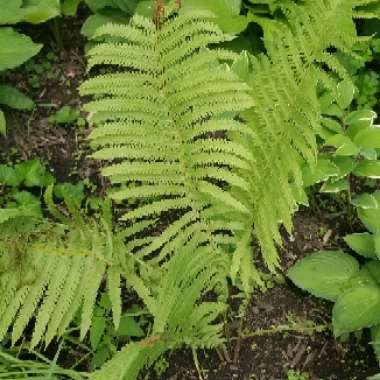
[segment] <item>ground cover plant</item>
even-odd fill
[[[0,378],[9,379],[310,379],[375,379],[378,373],[380,308],[379,283],[379,175],[380,129],[378,125],[380,2],[376,0],[271,1],[125,0],[47,1],[19,0],[0,7],[0,68],[4,84],[0,88],[2,146],[0,173]],[[331,303],[318,301],[317,296],[336,303],[331,310]],[[298,287],[317,297],[301,292]]]

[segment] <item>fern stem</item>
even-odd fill
[[[199,380],[204,380],[202,373],[202,368],[201,370],[200,364],[199,362],[197,353],[195,348],[192,348],[192,353],[194,362],[198,375]]]

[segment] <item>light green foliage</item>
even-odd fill
[[[291,268],[288,273],[289,278],[298,286],[308,291],[314,295],[323,298],[334,301],[341,295],[345,288],[348,281],[359,269],[359,264],[354,258],[340,251],[320,251],[306,257]]]
[[[0,38],[1,42],[0,59],[0,71],[13,68],[20,65],[39,52],[43,45],[34,43],[30,38],[17,32],[9,27],[0,27]]]
[[[214,347],[222,343],[220,324],[213,324],[214,320],[225,308],[224,303],[214,302],[204,302],[198,303],[200,297],[224,282],[225,274],[223,270],[226,264],[221,256],[216,252],[209,252],[207,247],[199,247],[197,241],[193,238],[177,252],[167,264],[164,269],[163,275],[156,289],[148,289],[136,287],[137,291],[146,304],[150,312],[154,317],[154,323],[151,335],[147,338],[137,343],[131,343],[117,353],[115,357],[99,370],[90,376],[90,380],[117,379],[123,379],[134,380],[145,365],[150,365],[161,355],[168,350],[180,347],[185,344],[194,348],[209,347]]]
[[[77,110],[69,106],[63,106],[54,114],[49,117],[49,122],[53,124],[67,124],[71,123],[75,121],[79,118],[80,114],[81,113]]]
[[[305,372],[301,372],[297,370],[290,369],[287,373],[287,380],[308,380],[310,379],[309,375]]]
[[[13,25],[22,22],[26,22],[34,24],[42,23],[59,15],[60,13],[60,0],[14,0],[10,1],[2,0],[0,2],[1,11],[0,18],[0,25]]]
[[[333,55],[327,51],[333,46],[342,51],[350,51],[357,37],[353,19],[355,6],[362,5],[361,1],[348,1],[331,0],[322,2],[306,1],[302,7],[286,1],[280,8],[289,22],[289,26],[282,22],[259,17],[254,18],[264,29],[264,43],[268,53],[252,59],[252,73],[249,77],[248,82],[252,89],[255,104],[252,111],[244,115],[256,137],[250,141],[249,148],[253,153],[255,163],[251,185],[254,209],[253,215],[256,234],[260,241],[265,259],[271,269],[278,265],[276,245],[281,245],[281,237],[278,231],[279,222],[283,223],[289,232],[292,228],[291,217],[297,207],[297,203],[307,203],[306,197],[302,190],[302,168],[306,162],[313,167],[317,150],[315,135],[318,131],[321,118],[321,109],[317,96],[317,85],[323,85],[330,89],[335,87],[334,79],[321,69],[323,64],[347,80],[348,76],[346,71]],[[256,184],[259,177],[260,185]]]
[[[225,51],[213,51],[206,48],[207,44],[222,41],[226,38],[217,26],[207,21],[202,13],[191,13],[187,11],[181,16],[163,23],[158,31],[152,22],[136,15],[128,26],[108,25],[99,29],[96,36],[116,36],[122,39],[121,45],[110,42],[100,44],[89,51],[89,67],[99,64],[113,64],[133,70],[93,78],[84,83],[80,90],[83,95],[96,95],[97,99],[86,105],[85,109],[90,112],[90,121],[97,126],[90,135],[93,147],[98,148],[93,158],[120,161],[103,169],[102,173],[115,185],[110,197],[118,202],[139,200],[138,207],[123,215],[122,220],[135,225],[134,233],[145,231],[145,241],[132,243],[140,259],[147,258],[152,266],[173,255],[192,234],[197,234],[197,239],[220,253],[232,245],[247,264],[246,269],[251,269],[249,250],[251,221],[247,216],[250,212],[245,203],[249,198],[248,172],[253,163],[252,153],[232,136],[228,136],[226,132],[232,132],[247,139],[253,137],[252,131],[233,118],[235,114],[253,105],[247,86],[226,66],[219,63],[218,56],[223,58],[236,57],[232,53]],[[161,222],[156,218],[163,217],[169,212],[174,212],[172,221],[158,237],[151,236],[146,221],[153,226]],[[233,194],[235,190],[246,195],[242,202]],[[180,36],[192,36],[188,42]],[[240,240],[242,228],[245,234]]]
[[[11,221],[1,224],[0,259],[1,263],[0,284],[1,291],[0,324],[0,340],[12,325],[12,343],[18,342],[32,317],[36,317],[30,346],[35,347],[42,339],[47,346],[56,335],[62,335],[76,315],[77,311],[81,310],[80,332],[83,339],[90,326],[94,307],[98,291],[104,275],[113,286],[108,290],[113,308],[114,324],[118,326],[121,313],[120,286],[120,268],[118,257],[122,248],[122,238],[112,234],[110,230],[110,220],[106,218],[98,222],[90,219],[84,220],[77,211],[76,206],[68,198],[66,202],[73,215],[71,219],[61,213],[52,202],[51,195],[52,187],[46,192],[46,200],[52,214],[61,220],[62,224],[53,224],[37,220],[30,229],[19,232],[13,228],[9,228]]]
[[[356,233],[347,235],[344,239],[348,246],[356,252],[369,260],[360,268],[357,260],[347,253],[331,251],[317,252],[301,260],[289,270],[288,276],[297,286],[308,291],[316,296],[335,301],[332,314],[334,334],[336,337],[365,328],[371,328],[374,349],[378,359],[380,354],[379,347],[380,301],[380,223],[380,191],[370,194],[362,194],[354,199],[353,203],[357,208],[360,219],[370,232]]]

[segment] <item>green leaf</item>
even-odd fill
[[[341,134],[343,132],[342,125],[334,119],[326,117],[323,117],[321,121],[323,125],[331,131],[337,133]]]
[[[337,134],[332,137],[328,139],[325,143],[327,145],[333,146],[337,148],[335,155],[344,156],[353,156],[359,153],[360,151],[359,147],[354,144],[349,137],[346,136],[341,134]]]
[[[20,21],[36,24],[42,23],[59,15],[60,15],[61,6],[60,5],[60,0],[28,0],[24,2],[23,6],[20,11],[21,19]]]
[[[117,20],[109,15],[97,14],[88,17],[82,26],[81,30],[81,34],[82,34],[87,37],[87,38],[92,39],[97,29],[101,26],[111,22],[115,23],[127,23],[128,19],[123,15],[119,15],[118,19]]]
[[[377,149],[375,148],[380,148],[380,127],[376,126],[378,127],[373,126],[373,127],[362,130],[355,135],[354,139],[354,143],[358,146],[362,148],[367,148],[371,149],[372,148]]]
[[[353,257],[341,251],[320,251],[314,253],[299,261],[289,270],[288,275],[291,280],[299,287],[310,292],[312,294],[319,297],[334,301],[341,293],[345,288],[349,279],[359,271],[359,264]]]
[[[133,317],[127,315],[123,315],[125,316],[122,316],[120,321],[119,328],[117,331],[117,335],[119,336],[138,337],[142,337],[146,335],[145,333],[140,326]]]
[[[378,197],[374,194],[364,193],[359,196],[355,197],[352,201],[352,204],[356,206],[357,207],[364,209],[378,209],[380,205],[378,199]]]
[[[13,86],[5,85],[0,85],[0,104],[3,104],[11,108],[22,110],[29,110],[33,109],[35,104],[32,99],[25,95]]]
[[[366,268],[371,275],[380,286],[380,261],[378,260],[370,260],[365,264],[363,268]]]
[[[325,182],[322,186],[320,190],[321,192],[328,193],[336,193],[349,190],[349,183],[348,179],[343,178],[345,179],[336,180],[330,179]]]
[[[338,84],[337,89],[338,96],[337,98],[337,102],[340,107],[344,109],[348,108],[348,107],[351,103],[353,99],[355,91],[355,87],[351,81],[343,81]]]
[[[16,176],[14,168],[6,165],[0,165],[0,184],[10,186],[17,186],[21,183]]]
[[[103,316],[94,316],[92,322],[92,324],[90,330],[90,339],[91,347],[94,351],[97,349],[102,337],[104,334],[106,326],[106,318]]]
[[[347,133],[350,138],[354,138],[357,133],[363,129],[368,128],[372,126],[375,118],[377,116],[375,112],[370,110],[361,110],[352,112],[347,116],[344,123],[348,126]]]
[[[49,122],[52,123],[63,124],[67,124],[77,120],[80,115],[80,112],[74,108],[73,108],[69,106],[62,106],[53,116],[52,114],[49,118]]]
[[[343,334],[359,330],[363,328],[374,326],[380,322],[380,290],[378,287],[370,286],[359,286],[351,289],[340,296],[333,308],[333,316],[332,314],[334,335],[338,337]]]
[[[15,169],[15,173],[19,180],[23,181],[26,187],[45,187],[53,182],[53,178],[51,175],[38,159],[27,161],[20,164],[16,165]]]
[[[75,16],[77,12],[77,7],[78,9],[79,3],[83,0],[63,0],[63,2],[61,6],[61,10],[64,15],[67,16]]]
[[[354,251],[367,258],[376,258],[375,247],[374,242],[373,235],[367,232],[363,233],[357,233],[346,235],[344,239],[347,245]]]
[[[2,110],[0,110],[0,134],[4,136],[6,135],[6,123],[5,116]]]
[[[331,159],[331,160],[339,170],[339,173],[336,177],[336,179],[341,179],[345,177],[351,173],[357,165],[357,161],[353,158],[348,156],[336,156]]]
[[[30,38],[24,35],[17,32],[9,27],[0,27],[0,39],[1,43],[0,56],[0,71],[8,69],[11,69],[20,65],[39,52],[42,48],[42,44],[37,44],[33,42]]]
[[[303,170],[303,174],[304,186],[307,187],[315,184],[321,182],[325,181],[331,177],[337,176],[339,173],[339,171],[335,164],[329,159],[319,158],[316,166],[312,169],[308,164]]]
[[[364,160],[359,162],[355,169],[353,170],[353,174],[357,176],[361,177],[376,178],[374,179],[380,178],[380,160],[375,160],[377,161],[371,160]]]

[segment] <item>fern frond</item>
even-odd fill
[[[46,225],[36,233],[17,236],[3,234],[0,241],[0,259],[3,265],[0,274],[0,341],[12,325],[12,344],[18,341],[31,320],[36,317],[31,342],[32,349],[43,340],[47,346],[55,336],[62,335],[80,308],[81,310],[81,339],[86,335],[91,323],[93,310],[102,280],[106,275],[113,308],[115,326],[119,323],[121,311],[120,288],[120,264],[118,258],[123,247],[122,238],[111,233],[105,221],[83,221],[79,224],[73,220],[69,225]],[[49,209],[54,210],[53,204],[49,200]],[[60,216],[55,209],[56,217]]]
[[[304,160],[313,166],[316,160],[317,148],[315,138],[321,119],[320,105],[317,96],[317,85],[321,84],[335,90],[336,86],[332,75],[339,74],[344,80],[348,76],[345,69],[331,52],[332,48],[350,53],[357,39],[357,35],[353,19],[355,6],[360,5],[360,1],[350,0],[329,0],[319,1],[307,0],[298,5],[290,2],[279,3],[279,7],[286,18],[286,22],[277,20],[257,19],[264,31],[264,43],[268,54],[250,59],[251,73],[249,80],[254,100],[253,110],[244,115],[255,137],[246,143],[246,148],[251,150],[255,159],[252,171],[252,178],[260,178],[260,185],[252,181],[253,213],[255,232],[261,246],[264,258],[270,269],[274,270],[278,263],[277,247],[283,243],[277,228],[281,222],[290,233],[292,227],[291,216],[297,208],[298,195],[293,189],[302,187],[302,175],[301,170]]]
[[[240,112],[250,108],[253,104],[247,84],[243,83],[221,60],[236,58],[236,54],[209,49],[208,45],[230,40],[217,26],[208,20],[210,15],[199,12],[185,12],[179,15],[169,12],[158,29],[153,23],[134,15],[129,26],[125,28],[110,24],[101,28],[97,33],[106,39],[89,52],[89,69],[95,64],[117,66],[118,73],[98,76],[83,83],[80,89],[81,95],[91,95],[96,98],[85,106],[95,127],[90,136],[95,151],[93,158],[112,161],[101,171],[115,186],[111,194],[112,198],[120,201],[139,198],[139,205],[122,216],[121,220],[132,225],[144,220],[157,219],[157,227],[168,213],[176,216],[157,237],[152,226],[154,239],[147,238],[150,232],[144,228],[145,239],[128,243],[128,249],[133,248],[135,256],[153,266],[168,259],[195,234],[200,244],[210,245],[222,254],[225,244],[222,235],[231,234],[230,241],[235,245],[238,237],[226,215],[241,214],[240,218],[250,224],[251,218],[244,217],[251,212],[244,203],[234,197],[230,190],[233,186],[249,194],[250,186],[240,169],[249,168],[255,160],[251,150],[227,134],[232,132],[241,136],[254,138],[255,134],[234,116]],[[224,215],[214,212],[217,205],[224,205]],[[120,38],[121,43],[107,42],[107,36]]]

